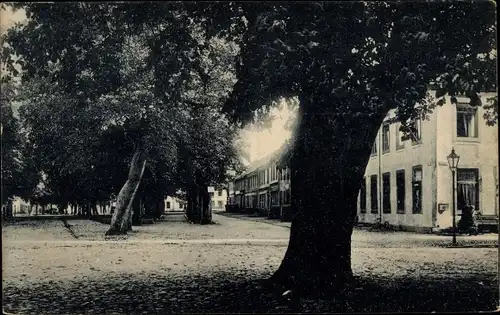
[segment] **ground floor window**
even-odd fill
[[[256,195],[252,196],[252,203],[251,207],[254,208],[258,207],[258,197],[259,196]]]
[[[402,214],[406,213],[405,212],[405,200],[406,194],[405,189],[405,171],[403,170],[398,170],[396,173],[396,181],[397,209],[397,213]]]
[[[223,202],[222,201],[218,201],[218,207],[219,209],[223,208]]]
[[[479,209],[479,187],[478,183],[479,179],[479,169],[457,169],[457,209],[460,210],[467,206],[471,206],[475,209]]]
[[[412,178],[412,204],[413,202],[412,212],[416,214],[418,213],[422,213],[422,167],[420,166],[416,166],[411,170],[413,171]]]
[[[167,209],[170,209],[171,205],[170,202],[167,202],[166,205]]]
[[[363,179],[361,185],[359,196],[360,196],[360,212],[362,213],[366,213],[366,177],[363,177]]]
[[[271,193],[271,204],[274,205],[279,205],[279,195],[278,191],[274,191],[272,192]]]
[[[371,209],[371,213],[378,213],[378,189],[377,175],[372,175],[370,178],[370,193]]]
[[[391,189],[390,180],[390,173],[384,173],[382,176],[383,199],[382,201],[383,203],[383,213],[391,213],[391,200],[390,193]]]
[[[265,194],[261,194],[259,197],[259,208],[266,208],[266,200],[265,196],[266,198]]]

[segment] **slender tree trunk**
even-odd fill
[[[106,234],[107,235],[126,234],[129,226],[129,221],[131,224],[131,213],[132,203],[143,175],[146,163],[146,156],[144,151],[139,147],[134,154],[130,164],[130,167],[127,181],[119,192],[116,203],[116,208],[113,214],[110,227]]]
[[[67,209],[68,203],[69,202],[62,202],[60,203],[59,203],[57,207],[58,207],[58,210],[59,214],[64,214],[66,207]]]
[[[299,124],[291,161],[291,178],[294,188],[291,192],[293,217],[289,245],[282,263],[270,280],[271,284],[277,284],[303,292],[320,291],[329,291],[342,288],[352,280],[351,259],[351,238],[356,212],[357,196],[375,137],[385,114],[383,113],[374,118],[345,120],[341,118],[334,119],[331,115],[321,114],[320,108],[308,112],[300,111]]]
[[[97,205],[94,201],[91,206],[92,211],[92,215],[96,216],[99,215],[97,207]]]
[[[143,212],[142,210],[143,206],[142,197],[138,192],[135,198],[134,199],[132,207],[133,209],[132,224],[135,225],[142,225],[143,216]]]

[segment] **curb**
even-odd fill
[[[258,219],[253,219],[253,217],[248,217],[243,214],[240,216],[235,216],[227,213],[221,212],[217,212],[219,213],[213,213],[215,214],[230,218],[243,220],[261,223],[269,224],[286,228],[290,229],[291,227],[287,225],[292,223],[288,222],[284,222],[280,221],[281,222],[275,222],[264,218],[260,220]]]

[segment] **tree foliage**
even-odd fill
[[[495,8],[492,2],[442,2],[350,2],[278,3],[266,5],[241,5],[244,15],[248,17],[249,25],[243,41],[241,57],[238,63],[238,81],[234,93],[234,101],[227,104],[226,110],[238,118],[248,119],[249,113],[266,104],[277,97],[304,94],[313,99],[312,107],[333,117],[343,117],[347,119],[373,115],[378,111],[396,108],[398,119],[403,122],[420,114],[415,109],[417,103],[424,100],[430,83],[436,83],[439,98],[447,93],[451,96],[467,95],[474,106],[480,105],[477,92],[496,90],[495,68],[496,56],[496,43]]]
[[[235,157],[232,142],[235,130],[219,110],[234,85],[234,57],[237,52],[236,47],[210,33],[202,15],[188,15],[189,5],[178,3],[153,3],[145,6],[134,4],[48,4],[32,3],[16,5],[26,11],[28,22],[10,29],[7,37],[6,60],[8,64],[19,63],[23,68],[24,89],[34,91],[24,97],[23,121],[29,129],[27,135],[43,157],[41,164],[55,190],[71,189],[58,192],[59,197],[72,195],[77,191],[88,198],[116,191],[116,181],[125,177],[117,175],[125,169],[123,161],[131,158],[134,148],[140,146],[146,149],[149,159],[146,186],[158,185],[173,190],[175,186],[185,185],[192,179],[179,177],[203,173],[203,182],[212,183],[223,181],[226,167],[231,165]],[[113,156],[119,161],[117,169],[104,169],[113,160]],[[21,57],[16,62],[13,55]]]

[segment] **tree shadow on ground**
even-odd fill
[[[6,311],[38,314],[72,314],[109,313],[120,314],[206,313],[282,313],[291,312],[288,304],[281,296],[282,291],[261,290],[261,280],[269,275],[260,274],[249,277],[228,272],[209,275],[152,274],[145,273],[112,275],[93,279],[81,279],[73,281],[51,281],[40,283],[24,283],[22,287],[14,287],[4,284],[3,304]],[[314,294],[301,300],[301,311],[306,312],[360,313],[369,312],[434,312],[477,311],[494,310],[498,293],[497,283],[492,274],[472,277],[434,279],[402,278],[395,279],[385,278],[360,278],[358,285],[341,296],[317,298]]]

